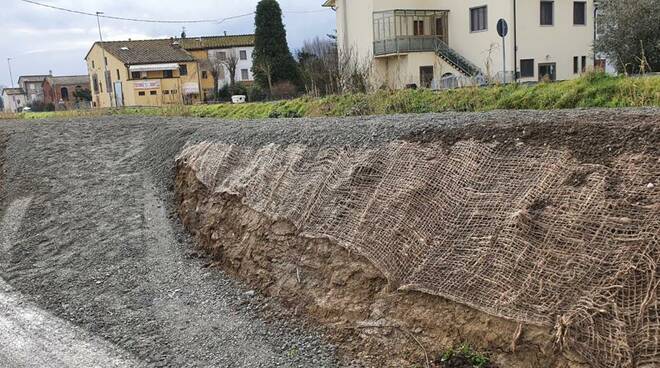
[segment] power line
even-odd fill
[[[154,23],[180,24],[201,23],[220,23],[229,20],[253,15],[254,11],[249,13],[247,13],[229,17],[216,19],[179,20],[160,20],[154,19],[134,18],[114,16],[102,14],[99,17],[116,20],[129,21],[133,22]],[[29,0],[20,0],[22,2],[43,7],[66,12],[81,15],[97,17],[96,13],[87,12],[78,10],[65,8]]]
[[[161,20],[155,19],[135,18],[123,17],[100,14],[99,17],[108,19],[134,22],[151,23],[181,24],[204,23],[221,23],[225,21],[245,17],[254,15],[254,12],[250,12],[234,16],[216,19],[203,19],[181,20]],[[20,0],[22,2],[51,9],[75,14],[96,17],[96,13],[87,12],[68,8],[60,7],[31,0]],[[287,11],[284,13],[301,14],[324,12],[327,10],[304,10],[300,11]]]

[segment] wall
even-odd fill
[[[90,51],[87,58],[88,73],[90,77],[90,91],[92,92],[93,106],[98,107],[110,107],[115,106],[114,95],[110,93],[111,91],[106,84],[104,76],[104,71],[103,52],[102,48],[95,44]],[[108,62],[108,71],[110,71],[112,82],[119,80],[124,81],[129,80],[128,68],[118,59],[108,52],[104,52]],[[92,78],[97,74],[100,87],[98,93],[94,89]],[[126,98],[124,98],[125,105],[130,106]],[[119,79],[117,74],[119,71]]]
[[[505,49],[507,58],[505,68],[508,73],[513,73],[518,63],[514,59],[513,16],[513,0],[467,0],[458,2],[446,0],[417,0],[413,1],[391,0],[337,0],[336,18],[340,51],[356,53],[356,60],[372,60],[374,67],[374,80],[388,84],[393,80],[411,80],[410,74],[424,64],[414,64],[416,60],[427,65],[430,61],[429,56],[416,56],[383,60],[373,60],[373,12],[396,9],[441,10],[449,10],[448,20],[449,26],[448,34],[450,46],[479,67],[485,74],[500,78],[503,67],[502,54],[502,41],[496,30],[497,20],[502,18],[508,21],[509,33],[506,39]],[[527,58],[557,63],[557,79],[571,79],[579,76],[572,73],[573,56],[588,56],[587,65],[593,65],[591,54],[591,43],[593,36],[593,0],[587,0],[587,26],[573,26],[573,0],[555,0],[555,26],[539,26],[540,8],[540,1],[517,0],[518,59]],[[483,5],[488,5],[487,31],[470,32],[470,8]],[[403,60],[405,64],[398,68],[404,70],[405,76],[393,76],[389,74],[394,70],[391,65]],[[524,80],[537,80],[538,67],[535,63],[535,77]]]
[[[554,6],[554,26],[541,26],[539,20],[540,11],[538,2],[518,0],[518,42],[519,46],[518,59],[535,58],[534,78],[523,78],[522,81],[538,81],[538,62],[557,64],[557,80],[572,79],[580,75],[573,73],[573,56],[587,56],[588,71],[593,67],[593,52],[592,48],[594,20],[593,15],[593,0],[587,0],[586,25],[573,25],[573,1],[567,0],[556,0]],[[524,14],[532,14],[529,18]]]
[[[2,96],[4,105],[3,107],[5,112],[16,112],[20,106],[21,107],[25,106],[26,98],[24,95],[11,95],[3,94]]]

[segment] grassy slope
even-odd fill
[[[590,74],[575,80],[553,83],[542,83],[530,86],[520,85],[509,85],[480,88],[474,87],[443,91],[417,90],[381,91],[370,94],[350,94],[317,98],[303,97],[291,100],[237,105],[228,104],[166,107],[156,108],[94,109],[96,110],[34,113],[24,113],[10,116],[26,118],[36,118],[82,116],[110,114],[173,115],[235,119],[256,119],[272,117],[335,116],[372,115],[402,113],[417,113],[451,111],[481,111],[497,109],[546,109],[592,107],[625,107],[660,106],[660,76],[637,78],[614,77],[601,74]]]

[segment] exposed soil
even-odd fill
[[[486,353],[502,367],[586,367],[567,351],[568,358],[555,351],[550,329],[534,326],[520,326],[514,322],[494,317],[436,296],[415,292],[395,291],[379,271],[365,258],[348,251],[326,239],[312,239],[300,236],[299,230],[286,220],[273,220],[245,206],[237,196],[210,193],[185,164],[181,164],[177,171],[176,190],[180,204],[180,215],[185,226],[194,234],[200,245],[212,254],[215,264],[270,296],[277,297],[297,315],[308,316],[330,328],[332,338],[351,356],[355,356],[368,365],[378,367],[427,366],[446,350],[464,341]],[[456,358],[436,366],[443,367],[473,367]]]

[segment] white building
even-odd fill
[[[536,81],[541,79],[562,80],[575,78],[594,65],[592,46],[594,35],[594,1],[552,0],[328,0],[323,4],[336,10],[337,35],[340,53],[352,55],[357,61],[372,63],[374,83],[398,89],[412,84],[426,88],[445,80],[475,80],[475,74],[502,81],[504,74],[509,81],[515,77],[519,82]],[[504,19],[509,25],[504,47],[497,31],[498,19]]]
[[[2,95],[4,110],[6,112],[18,112],[27,105],[27,99],[22,88],[4,88],[2,91]]]
[[[209,60],[213,63],[223,65],[223,70],[219,78],[219,89],[230,83],[230,74],[226,62],[228,59],[235,58],[237,62],[235,74],[235,82],[253,82],[252,65],[252,55],[254,48],[253,46],[242,46],[244,47],[239,47],[208,50],[209,56]]]

